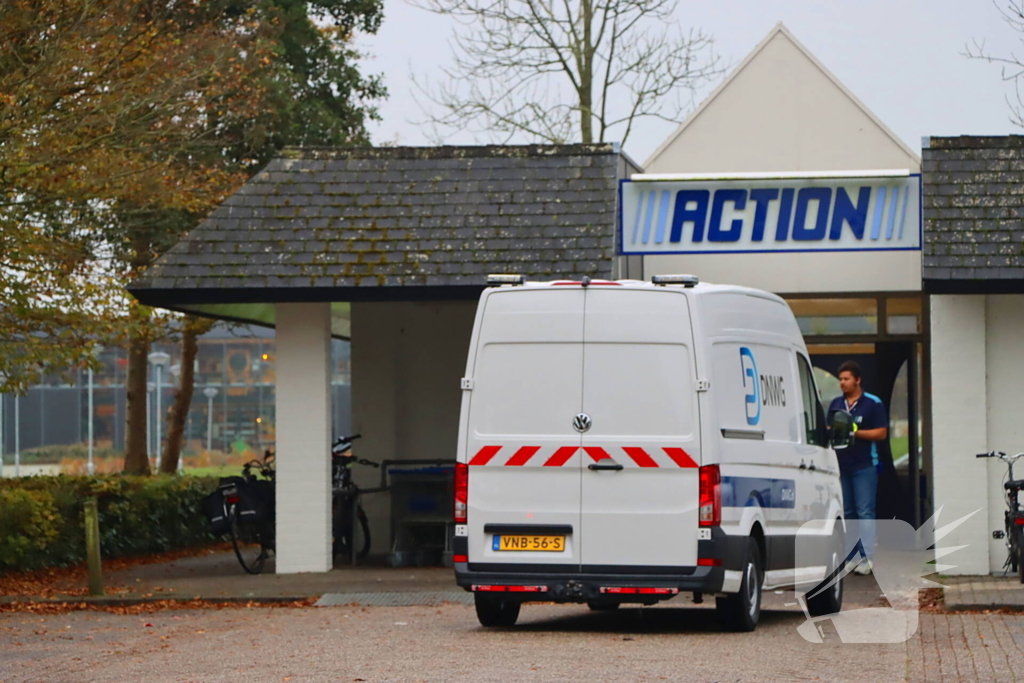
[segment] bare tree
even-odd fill
[[[455,18],[460,25],[453,40],[454,65],[444,70],[444,80],[434,88],[429,82],[416,84],[432,105],[425,107],[435,130],[480,130],[505,142],[517,137],[548,143],[619,141],[625,143],[638,121],[649,117],[676,123],[693,104],[695,89],[723,72],[710,36],[694,28],[685,33],[674,16],[677,0],[416,0],[423,9]]]
[[[1024,99],[1022,99],[1021,80],[1024,76],[1024,58],[1013,52],[1006,54],[996,54],[990,51],[984,41],[975,40],[966,48],[964,55],[973,59],[978,59],[1001,65],[1001,74],[1004,81],[1013,83],[1014,96],[1007,95],[1006,99],[1010,112],[1010,121],[1018,127],[1024,127]],[[1005,5],[996,0],[992,4],[1001,15],[1003,20],[1012,31],[1018,34],[1018,39],[1024,46],[1024,0],[1005,0]]]

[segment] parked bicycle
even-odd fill
[[[361,434],[340,437],[332,445],[332,505],[333,555],[363,560],[369,553],[371,540],[368,518],[358,500],[360,493],[364,493],[354,482],[352,476],[352,467],[358,465],[379,468],[381,464],[362,458],[356,458],[352,452],[352,446],[355,441],[361,438]]]
[[[258,574],[262,571],[268,558],[275,548],[275,481],[274,456],[270,451],[266,451],[263,460],[253,460],[243,465],[242,476],[222,477],[216,491],[206,500],[207,512],[214,533],[229,534],[237,560],[248,574]]]
[[[276,546],[275,530],[276,512],[274,455],[268,450],[262,461],[254,460],[243,465],[242,476],[222,477],[217,488],[202,504],[214,534],[229,536],[238,561],[247,573],[259,575]],[[338,438],[332,445],[332,554],[353,559],[362,559],[368,555],[371,542],[368,518],[358,500],[360,494],[384,489],[360,489],[352,480],[352,468],[356,464],[378,468],[380,464],[353,456],[352,445],[361,434]]]
[[[997,458],[1006,463],[1008,468],[1007,479],[1003,485],[1007,506],[1004,516],[1005,531],[993,531],[993,538],[1005,540],[1008,551],[1008,556],[1004,564],[1004,570],[1012,571],[1018,574],[1020,582],[1024,584],[1024,511],[1019,504],[1019,493],[1024,490],[1024,480],[1014,479],[1013,468],[1014,462],[1024,456],[1024,452],[1010,456],[1003,452],[991,451],[993,452],[976,454],[976,458]]]

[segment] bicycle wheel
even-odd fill
[[[351,550],[353,546],[353,539],[348,538],[351,532],[355,535],[354,543],[357,559],[363,559],[368,556],[371,542],[368,519],[366,514],[362,507],[357,505],[356,512],[356,523],[350,526],[345,498],[337,495],[334,500],[333,529],[333,538],[332,551],[334,555],[347,559],[351,557]]]
[[[264,544],[262,524],[243,525],[239,523],[233,507],[229,513],[231,539],[234,551],[239,562],[245,571],[250,574],[260,574],[268,556],[268,551]]]
[[[357,519],[358,523],[355,530],[356,535],[355,544],[357,551],[357,558],[362,559],[368,556],[371,544],[370,530],[367,515],[361,506],[357,506]]]
[[[1011,549],[1011,553],[1016,562],[1016,568],[1020,583],[1024,584],[1024,532],[1017,526],[1015,532],[1016,543]]]

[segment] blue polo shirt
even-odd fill
[[[858,429],[875,429],[889,426],[887,413],[882,402],[877,396],[864,392],[852,408],[848,408],[844,396],[840,396],[833,400],[829,410],[844,410],[850,413]],[[862,440],[855,438],[849,448],[836,450],[842,475],[847,475],[868,467],[878,465],[878,442]]]

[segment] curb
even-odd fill
[[[311,596],[254,596],[250,597],[228,596],[221,597],[195,596],[186,598],[180,596],[142,597],[72,596],[64,598],[42,598],[19,596],[0,596],[0,605],[19,604],[40,604],[44,605],[85,604],[102,606],[121,607],[159,603],[191,603],[199,601],[208,603],[255,604],[284,604],[319,599],[318,595]]]
[[[998,610],[1008,610],[1016,612],[1024,612],[1024,604],[988,603],[960,603],[953,605],[945,605],[943,611],[948,613],[967,612],[989,611]]]

